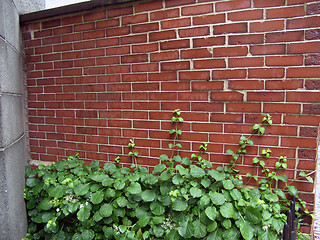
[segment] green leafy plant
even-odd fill
[[[263,151],[261,155],[265,160],[260,160],[257,156],[252,162],[263,171],[265,177],[245,175],[258,181],[260,187],[256,188],[244,185],[239,171],[235,170],[236,162],[240,155],[246,153],[246,147],[254,144],[250,137],[241,137],[239,143],[239,149],[235,154],[232,150],[226,151],[232,155],[230,165],[213,169],[210,162],[202,158],[201,154],[207,151],[208,144],[204,143],[200,145],[198,153],[193,153],[190,158],[179,156],[179,150],[182,146],[179,142],[179,137],[182,133],[178,125],[183,123],[180,110],[175,110],[171,121],[174,127],[169,133],[173,136],[173,142],[168,146],[172,150],[170,156],[164,154],[159,157],[160,163],[154,167],[151,174],[147,168],[137,165],[138,152],[134,150],[135,144],[132,138],[128,144],[129,150],[128,156],[133,158],[133,165],[131,169],[119,166],[120,157],[115,158],[115,163],[108,162],[102,167],[97,160],[86,166],[77,154],[48,166],[39,165],[35,170],[27,166],[25,195],[29,222],[27,239],[79,239],[83,240],[100,239],[212,239],[216,240],[231,239],[248,240],[253,239],[264,240],[281,239],[281,234],[286,218],[285,212],[288,206],[288,199],[284,191],[272,187],[274,182],[281,181],[286,182],[285,177],[265,167],[264,161],[269,158],[271,151],[267,149]],[[286,157],[281,157],[275,169],[286,168]],[[297,189],[288,183],[287,188],[289,194],[298,196]],[[263,135],[264,131],[262,125],[253,128],[254,133]],[[264,121],[268,124],[272,124],[271,117],[267,115]],[[307,174],[300,173],[300,177],[312,178]],[[300,206],[304,207],[304,202],[300,199]],[[306,235],[299,234],[300,239]]]

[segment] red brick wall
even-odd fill
[[[79,152],[82,159],[91,160],[111,161],[118,155],[122,156],[122,162],[132,162],[125,156],[128,152],[127,144],[130,138],[134,138],[140,155],[138,163],[149,166],[158,163],[158,156],[168,151],[170,120],[173,109],[180,108],[184,119],[182,140],[184,151],[197,151],[200,142],[209,142],[207,157],[214,163],[223,164],[228,162],[228,157],[222,153],[228,149],[236,147],[240,135],[250,133],[252,125],[260,122],[266,112],[273,116],[274,126],[267,128],[266,137],[253,137],[257,147],[250,148],[248,157],[242,158],[243,170],[256,171],[250,164],[252,157],[268,146],[274,152],[267,164],[273,165],[275,158],[285,154],[288,158],[288,178],[294,178],[300,169],[311,171],[315,169],[320,106],[319,82],[320,44],[320,1],[300,0],[238,0],[234,1],[178,0],[157,1],[149,2],[135,2],[125,5],[121,5],[26,23],[22,26],[26,57],[30,146],[32,160],[54,161]],[[296,185],[302,191],[309,192],[305,197],[309,202],[313,202],[313,185],[304,182]]]

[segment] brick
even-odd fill
[[[154,72],[159,70],[159,65],[156,63],[148,63],[144,64],[136,64],[132,65],[132,72]]]
[[[77,25],[74,26],[74,31],[76,32],[80,32],[90,30],[94,30],[95,28],[95,23],[91,22],[93,23],[85,23]]]
[[[202,36],[209,35],[210,33],[209,27],[195,27],[193,28],[183,29],[179,29],[178,32],[179,32],[179,36],[183,38],[184,37],[189,37]]]
[[[181,50],[181,59],[192,59],[199,58],[212,57],[212,51],[211,53],[208,49],[204,48],[205,49],[195,49],[185,50]]]
[[[225,22],[225,14],[213,14],[211,15],[207,15],[195,17],[193,17],[193,24],[196,25],[204,25],[208,24],[223,23]]]
[[[254,69],[249,69],[248,72],[248,77],[251,78],[283,78],[284,76],[284,69],[282,68],[256,68]]]
[[[308,15],[319,14],[320,12],[320,5],[317,1],[317,3],[315,3],[307,5],[306,12]]]
[[[264,41],[264,35],[262,34],[251,34],[247,35],[237,35],[229,36],[229,38],[228,43],[231,45],[235,45],[252,44],[262,44]]]
[[[165,101],[163,100],[167,101],[170,100],[168,101],[173,101],[177,100],[177,93],[160,92],[150,92],[149,95],[149,100],[154,101]],[[148,97],[147,98],[148,100]]]
[[[304,16],[305,13],[304,8],[303,6],[296,6],[292,7],[284,7],[271,9],[267,9],[266,12],[266,16],[268,19],[275,18],[288,18],[295,17]]]
[[[315,78],[319,77],[320,71],[320,69],[317,67],[304,67],[302,68],[288,68],[287,71],[287,77],[292,78],[304,78],[302,77],[311,78]]]
[[[165,73],[150,73],[148,74],[149,78],[149,81],[170,81],[177,80],[177,74],[174,72],[167,72]]]
[[[316,138],[318,135],[318,128],[314,127],[300,127],[300,135],[298,136],[305,137],[311,137]]]
[[[301,110],[301,108],[300,104],[296,104],[284,103],[286,104],[278,103],[264,103],[263,108],[263,112],[268,113],[284,113],[299,114]]]
[[[264,65],[264,59],[261,57],[247,57],[243,58],[229,58],[228,61],[228,66],[233,68],[236,67],[260,67]]]
[[[270,80],[266,81],[266,90],[295,90],[303,87],[303,80]]]
[[[122,47],[117,47],[107,48],[106,50],[106,54],[109,55],[118,55],[129,54],[130,52],[130,47],[128,46],[120,46]]]
[[[73,31],[72,26],[64,26],[66,27],[62,27],[53,29],[53,34],[56,35],[60,35],[70,33],[74,32]]]
[[[306,30],[305,32],[305,36],[306,40],[313,40],[320,39],[320,29],[313,29],[309,30]]]
[[[299,149],[298,152],[298,157],[302,159],[310,159],[315,160],[316,158],[316,152],[315,150],[305,149]],[[309,161],[299,160],[299,165],[298,169],[303,169],[314,170],[315,168],[316,162],[314,161]],[[310,167],[310,165],[313,166],[309,168],[305,166],[308,162],[312,164],[309,164]]]
[[[126,15],[132,14],[133,12],[133,8],[132,6],[128,6],[128,7],[119,8],[109,9],[107,11],[107,16],[110,18]]]
[[[162,2],[161,0],[158,0],[154,1],[145,3],[141,3],[135,6],[135,12],[141,12],[153,10],[157,10],[162,8]]]
[[[62,25],[68,25],[72,24],[81,23],[82,21],[82,17],[83,19],[82,15],[76,15],[74,16],[62,18]]]
[[[178,28],[191,26],[191,18],[181,18],[179,19],[170,20],[162,21],[161,24],[161,29],[173,29]]]
[[[73,67],[73,61],[55,61],[54,64],[54,68],[56,69],[65,68],[69,68]]]
[[[131,63],[142,62],[146,62],[148,61],[148,57],[147,54],[137,54],[135,55],[131,54],[133,55],[121,56],[121,63]]]
[[[97,29],[102,28],[118,27],[120,26],[120,20],[118,19],[106,19],[108,20],[101,21],[97,21],[96,23],[96,27]]]
[[[156,43],[152,43],[150,44],[145,44],[133,45],[132,48],[132,52],[135,53],[142,53],[153,52],[158,50],[158,44]]]
[[[287,32],[271,33],[267,33],[266,36],[266,41],[267,43],[271,43],[278,42],[276,43],[283,42],[302,41],[304,40],[304,35],[303,31],[295,31],[293,32]]]
[[[316,141],[313,139],[306,138],[290,137],[281,137],[281,146],[291,147],[295,147],[299,146],[301,148],[316,148]]]
[[[83,38],[84,40],[91,39],[104,38],[105,36],[105,30],[98,30],[100,31],[95,30],[95,31],[84,32],[83,34]]]
[[[320,94],[317,92],[303,91],[305,92],[299,91],[296,91],[292,92],[287,92],[287,101],[290,102],[316,102],[314,103],[320,102]]]
[[[152,83],[133,83],[132,86],[132,91],[159,91],[159,83],[154,82]]]
[[[51,62],[48,62],[44,63],[40,63],[36,64],[35,69],[38,70],[53,69],[53,64]]]
[[[290,54],[297,53],[304,53],[302,54],[309,53],[316,53],[320,52],[318,50],[320,47],[320,42],[305,42],[303,43],[292,43],[288,44],[287,48],[287,52]]]
[[[76,43],[73,44],[74,48],[74,50],[85,49],[94,48],[95,46],[95,40],[92,40],[88,41],[84,41]]]
[[[190,41],[186,39],[182,40],[174,40],[162,42],[160,44],[160,49],[163,50],[175,49],[188,48],[190,47]]]
[[[269,66],[287,66],[302,65],[303,63],[303,56],[270,56],[266,57],[266,65]]]
[[[76,117],[79,118],[96,118],[98,117],[98,113],[97,111],[87,110],[77,110],[76,113]]]
[[[210,72],[208,71],[186,71],[184,72],[179,72],[179,79],[180,81],[185,80],[189,81],[198,80],[209,80],[210,78]]]
[[[186,101],[187,100],[192,102],[195,101],[208,101],[208,92],[178,92],[178,100],[182,101]]]
[[[89,14],[84,14],[83,18],[85,22],[90,21],[92,21],[104,19],[106,18],[106,12],[104,9],[103,11],[88,13]]]
[[[283,102],[284,100],[284,92],[271,92],[267,91],[269,92],[247,92],[247,100],[250,101],[255,101],[272,102]]]
[[[215,112],[223,112],[224,108],[224,103],[220,103],[216,102],[215,103],[201,102],[192,102],[191,105],[191,109],[192,111],[196,111]],[[210,129],[208,129],[207,132],[210,132]]]
[[[51,28],[57,27],[61,25],[61,20],[59,19],[53,19],[55,20],[51,20],[42,22],[42,29]]]
[[[169,9],[167,10],[155,11],[150,13],[150,20],[153,21],[159,20],[166,19],[174,18],[179,16],[179,9],[177,8],[173,9]]]
[[[134,103],[133,101],[133,109],[136,110],[160,110],[160,102],[139,102],[135,101]]]
[[[84,76],[85,75],[97,75],[104,74],[106,73],[106,69],[105,66],[103,67],[87,67],[83,69]]]
[[[36,56],[38,54],[47,54],[52,52],[53,50],[52,51],[52,46],[45,46],[43,47],[39,47],[35,48],[35,52]]]
[[[260,90],[264,89],[264,82],[261,80],[232,80],[228,81],[228,88],[232,90]]]
[[[63,35],[62,38],[62,42],[67,42],[78,41],[82,40],[82,36],[81,33],[74,33],[72,34]]]
[[[305,80],[305,88],[308,90],[319,90],[320,88],[320,80],[316,79],[318,80],[315,79],[313,80]]]
[[[285,0],[277,0],[269,1],[259,0],[255,0],[254,3],[254,7],[258,8],[265,7],[269,7],[284,6],[285,4]]]
[[[130,66],[128,65],[115,65],[113,66],[107,66],[107,73],[109,74],[124,73],[129,73],[130,71]]]
[[[287,20],[287,29],[293,29],[308,28],[319,27],[320,25],[320,16],[314,16],[312,17],[306,17],[294,19],[291,19]]]
[[[210,47],[214,45],[224,45],[225,43],[225,37],[223,36],[220,36],[216,37],[211,37],[199,38],[193,39],[193,46],[196,47],[201,47],[208,46]]]
[[[253,112],[258,113],[262,110],[261,109],[260,103],[227,103],[226,107],[228,113],[229,112],[234,112],[232,113],[241,112]]]
[[[302,113],[307,114],[320,115],[320,105],[316,104],[304,104],[303,107],[303,109]]]
[[[181,11],[182,15],[197,15],[209,13],[213,11],[213,4],[202,4],[204,5],[200,5],[192,6],[182,7]]]
[[[188,82],[164,82],[162,83],[161,84],[161,91],[185,91],[190,90],[190,83]]]
[[[214,26],[214,32],[215,34],[232,33],[244,33],[248,32],[247,23],[230,23],[232,24],[228,24],[222,25]]]
[[[122,23],[123,25],[127,25],[139,23],[146,22],[148,21],[148,14],[144,13],[145,14],[137,14],[123,17],[122,19]]]
[[[151,53],[150,58],[151,61],[154,62],[169,60],[172,60],[179,59],[179,52],[177,51],[164,51],[166,52],[161,52]]]
[[[249,50],[251,54],[256,55],[269,55],[280,54],[284,54],[286,50],[286,46],[283,44],[269,44],[267,45],[262,45],[250,46],[250,50]]]
[[[223,82],[221,81],[192,81],[192,90],[195,91],[204,91],[219,90],[223,90],[224,86]]]
[[[223,11],[227,11],[231,10],[232,11],[238,9],[250,8],[251,4],[252,3],[248,0],[236,0],[234,1],[220,2],[216,3],[216,8],[215,8],[217,12]]]
[[[58,37],[54,37],[44,38],[42,40],[42,45],[46,45],[53,44],[61,43],[61,38],[59,35]]]
[[[258,22],[254,22],[250,23],[250,32],[264,32],[277,31],[284,30],[284,20],[276,20],[272,21],[268,21]]]
[[[73,48],[71,43],[66,43],[68,44],[58,44],[53,46],[53,48],[54,52],[58,52],[71,51]]]
[[[300,125],[317,126],[319,125],[319,120],[320,122],[319,116],[309,115],[285,115],[284,118],[284,122],[285,124]]]
[[[166,8],[178,6],[183,5],[191,4],[195,3],[195,0],[165,0],[165,6]]]
[[[110,56],[112,57],[106,57],[96,58],[96,64],[99,65],[106,65],[119,64],[120,62],[120,58],[118,57],[114,57]],[[91,62],[93,60],[93,66],[94,64],[94,60],[95,59],[90,59]],[[86,62],[90,60],[88,59],[87,59],[83,61],[85,61]]]
[[[149,40],[151,41],[155,41],[171,39],[176,38],[176,32],[173,30],[169,30],[167,31],[163,31],[159,32],[149,33]]]
[[[214,48],[213,53],[214,56],[216,57],[239,56],[246,56],[248,53],[248,47],[246,46],[240,46],[238,47],[218,47]]]
[[[133,25],[132,28],[132,32],[135,33],[144,33],[152,31],[158,31],[159,29],[159,24],[157,23],[146,23],[148,24],[143,24]]]
[[[117,36],[126,35],[130,33],[130,28],[128,27],[121,27],[117,28],[107,29],[106,34],[107,37]]]
[[[122,77],[122,81],[125,82],[146,82],[147,80],[147,74],[123,74]]]
[[[213,70],[212,77],[214,79],[241,79],[246,78],[246,70],[242,69],[238,69],[240,70]]]
[[[248,10],[233,12],[229,12],[228,15],[228,19],[232,21],[238,21],[255,20],[259,20],[263,18],[263,10],[261,9],[256,9],[254,10]]]
[[[210,95],[211,102],[212,101],[228,101],[226,102],[233,101],[243,101],[243,94],[239,92],[231,91],[222,91],[224,92],[216,91],[212,91]]]
[[[188,61],[180,61],[178,62],[167,62],[161,63],[161,70],[164,71],[168,71],[185,70],[189,70],[190,68],[190,62]]]
[[[308,65],[320,65],[320,54],[315,54],[313,55],[306,55],[305,58],[305,64]]]

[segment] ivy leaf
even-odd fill
[[[178,231],[174,229],[170,230],[170,232],[166,235],[166,239],[169,240],[173,240],[180,239]]]
[[[108,217],[112,215],[113,209],[112,205],[106,203],[104,204],[100,207],[99,212],[102,217]]]
[[[82,238],[80,233],[76,233],[72,236],[72,240],[82,240]]]
[[[242,219],[241,219],[239,224],[240,226],[240,230],[241,234],[245,240],[251,240],[253,238],[254,234],[254,230],[250,223],[249,222]]]
[[[217,181],[221,181],[225,179],[225,174],[226,173],[222,172],[221,173],[216,170],[212,170],[214,169],[210,170],[209,169],[208,174]]]
[[[205,175],[205,171],[201,168],[194,165],[191,165],[190,168],[191,169],[190,172],[191,175],[196,178],[200,178],[204,176]]]
[[[146,190],[141,193],[141,198],[144,199],[142,200],[146,202],[150,202],[154,201],[155,197],[156,199],[156,194],[154,190]]]
[[[82,232],[81,236],[82,240],[90,240],[94,239],[95,235],[94,231],[91,229],[86,229]]]
[[[116,201],[119,207],[123,208],[127,206],[128,202],[128,200],[123,196],[119,197],[116,199]]]
[[[172,172],[168,170],[166,170],[161,173],[160,178],[162,181],[166,181],[170,179],[172,175]]]
[[[262,212],[261,214],[260,210],[256,207],[257,208],[250,206],[245,209],[245,215],[247,220],[254,224],[259,224],[257,223],[261,222],[262,216]]]
[[[79,183],[81,184],[76,185],[74,189],[75,194],[78,196],[82,196],[88,193],[90,189],[90,187],[89,183],[85,184]]]
[[[215,207],[213,206],[209,206],[211,207],[207,207],[205,210],[205,213],[208,218],[213,221],[214,221],[217,215],[217,212]]]
[[[231,180],[223,180],[222,183],[223,183],[223,187],[228,190],[230,190],[234,188],[234,185]]]
[[[152,229],[154,234],[157,238],[161,238],[165,232],[163,228],[160,226],[153,226]]]
[[[191,163],[189,159],[190,158],[184,157],[183,156],[181,164],[182,163],[184,165],[191,165]]]
[[[172,205],[172,209],[175,211],[179,211],[180,212],[186,210],[188,208],[188,204],[184,199],[180,198],[179,198],[175,200]]]
[[[176,132],[176,130],[175,129],[171,129],[169,132],[169,134],[172,134]]]
[[[235,216],[235,211],[234,207],[232,203],[226,202],[228,203],[225,203],[221,206],[220,211],[221,215],[226,218],[234,218]]]
[[[202,190],[198,188],[194,187],[193,186],[190,190],[190,194],[191,194],[193,198],[198,198],[202,196]]]
[[[189,170],[183,167],[183,166],[179,164],[177,165],[176,165],[175,169],[179,171],[180,175],[182,175],[183,176],[188,174],[189,172]]]
[[[205,206],[209,204],[210,203],[210,199],[208,195],[205,195],[201,197],[199,203],[200,206]]]
[[[231,197],[236,201],[240,201],[238,200],[242,199],[242,196],[239,190],[237,189],[233,189],[230,193]]]
[[[98,191],[92,194],[90,199],[93,204],[98,204],[102,202],[104,197],[104,193],[101,189],[100,191]]]
[[[125,186],[125,182],[123,180],[119,179],[117,179],[114,183],[114,187],[116,190],[120,190],[124,188]]]
[[[58,186],[53,186],[49,188],[48,192],[51,197],[56,198],[62,198],[64,196],[65,192],[65,186],[63,185],[56,185]]]
[[[214,192],[210,191],[209,194],[210,197],[212,202],[216,205],[222,205],[224,204],[226,200],[223,194],[216,192]]]
[[[130,186],[127,188],[127,191],[132,194],[136,194],[141,193],[142,189],[141,191],[141,185],[137,182],[131,182]]]
[[[175,175],[172,179],[172,183],[176,185],[179,185],[183,183],[184,182],[184,178],[180,175]]]
[[[291,185],[291,186],[288,187],[288,193],[293,196],[298,196],[298,191],[296,187]]]
[[[116,172],[117,170],[117,168],[115,164],[108,162],[106,163],[105,163],[103,168],[108,172],[112,174]]]
[[[85,207],[82,207],[77,213],[77,217],[79,221],[87,221],[85,220],[89,219],[90,215],[91,212],[89,208]]]
[[[209,235],[207,239],[208,240],[223,240],[223,236],[222,236],[223,234],[222,229],[219,228],[210,234]]]
[[[166,170],[166,165],[164,164],[159,164],[154,167],[153,174],[156,174],[161,173],[165,168]]]
[[[155,201],[151,203],[150,206],[151,211],[153,214],[158,216],[163,214],[165,211],[165,207],[160,203],[156,201]]]
[[[191,238],[193,235],[194,231],[194,227],[192,223],[193,222],[185,221],[184,221],[179,224],[178,231],[179,235],[185,238]]]
[[[277,234],[273,231],[269,229],[266,231],[261,231],[261,232],[258,236],[258,240],[270,240],[277,239]]]
[[[42,210],[46,210],[44,211],[51,209],[53,206],[54,205],[50,198],[46,197],[47,198],[42,199],[39,204],[38,206],[38,210],[40,211]]]
[[[204,225],[200,220],[196,220],[193,222],[194,234],[192,235],[198,239],[204,238],[206,236],[207,232],[206,225]]]
[[[208,188],[211,184],[211,180],[207,178],[201,180],[201,184],[204,188]]]
[[[276,189],[273,189],[274,192],[284,200],[288,199],[287,198],[285,194],[282,190],[278,189],[274,188]]]

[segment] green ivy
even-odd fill
[[[29,222],[27,239],[62,239],[81,240],[104,239],[169,239],[175,240],[184,239],[206,239],[221,240],[225,239],[264,240],[281,239],[282,230],[286,221],[285,213],[288,208],[288,200],[285,191],[272,187],[274,183],[280,181],[285,182],[288,193],[298,197],[298,190],[289,183],[285,175],[277,175],[276,171],[271,171],[264,165],[271,153],[270,148],[261,152],[262,161],[257,157],[253,159],[253,163],[265,174],[265,178],[260,179],[247,173],[247,177],[259,180],[259,187],[255,188],[244,185],[240,174],[234,168],[239,156],[246,153],[246,147],[254,144],[250,137],[241,137],[239,143],[239,150],[235,153],[229,149],[226,153],[231,154],[230,166],[220,167],[213,169],[211,163],[201,157],[201,153],[206,152],[208,145],[204,142],[199,148],[199,152],[192,154],[190,158],[185,157],[181,158],[178,154],[181,145],[178,141],[182,131],[177,128],[184,121],[179,110],[175,110],[171,120],[174,127],[169,133],[173,135],[173,143],[169,144],[172,154],[159,156],[160,163],[150,173],[148,169],[137,164],[138,152],[134,151],[135,144],[133,138],[129,143],[129,155],[132,159],[133,164],[131,168],[118,166],[121,160],[118,156],[114,163],[108,162],[102,167],[98,161],[94,161],[88,166],[76,156],[71,156],[66,160],[62,160],[49,166],[40,165],[34,169],[27,166],[25,196]],[[260,126],[256,124],[253,128],[254,133],[264,134],[264,123],[272,124],[271,117],[267,115]],[[276,164],[275,169],[286,168],[286,158],[282,156]],[[300,173],[300,177],[304,177],[311,181],[310,174]],[[299,198],[298,208],[305,207],[305,203]],[[299,234],[297,239],[309,239],[305,234]]]

